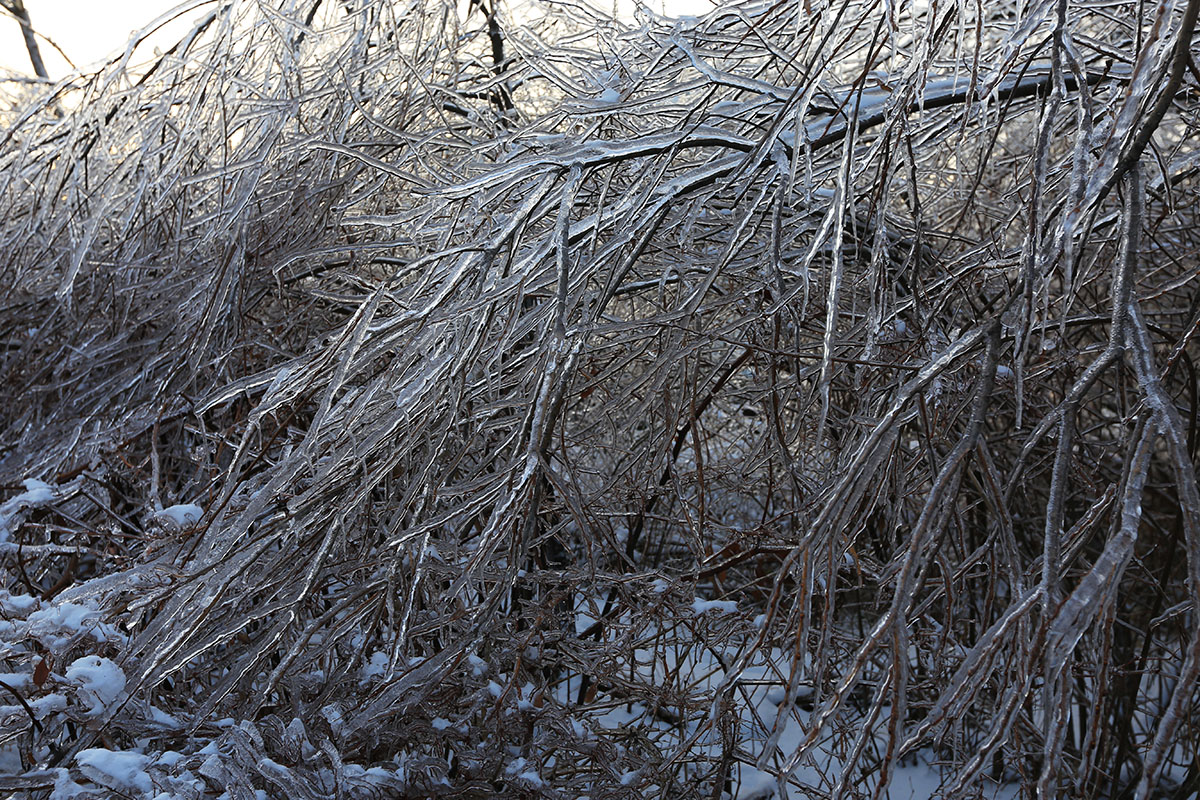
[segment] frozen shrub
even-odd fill
[[[1197,432],[1197,87],[1189,63],[1199,3],[896,4],[742,2],[700,18],[611,20],[575,5],[308,2],[200,6],[195,28],[162,56],[140,66],[141,49],[10,114],[0,140],[0,485],[0,550],[6,560],[2,651],[13,705],[2,719],[7,788],[94,796],[455,797],[982,796],[1186,796],[1200,786]]]

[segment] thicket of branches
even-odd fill
[[[190,3],[195,29],[146,67],[139,48],[9,114],[0,142],[0,482],[12,498],[28,478],[46,482],[53,501],[11,501],[0,516],[6,597],[2,672],[28,675],[0,728],[23,770],[0,781],[35,793],[109,790],[74,757],[90,748],[183,754],[145,766],[154,787],[183,797],[268,795],[718,797],[756,767],[783,797],[882,797],[895,771],[918,753],[939,768],[945,797],[974,796],[996,781],[1034,797],[1187,797],[1200,787],[1200,496],[1196,484],[1198,268],[1196,11],[1200,2],[740,3],[700,19],[612,21],[578,3],[545,3],[530,11],[478,2]],[[107,704],[70,691],[66,665],[89,654],[120,664],[126,691]],[[49,636],[30,615],[33,608],[93,608],[97,622],[73,636]],[[748,711],[769,690],[778,716]],[[179,503],[203,509],[192,526]]]

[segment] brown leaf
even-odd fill
[[[46,681],[50,673],[50,667],[48,658],[41,658],[34,667],[33,676],[34,685],[40,688]]]

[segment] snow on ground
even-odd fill
[[[832,734],[824,736],[789,775],[781,766],[799,746],[813,719],[806,702],[812,690],[802,685],[790,695],[785,688],[788,654],[766,647],[746,661],[734,679],[727,673],[757,630],[748,610],[731,600],[695,596],[678,583],[646,579],[647,601],[691,610],[671,626],[633,632],[625,669],[631,679],[651,688],[668,685],[693,709],[711,708],[716,697],[727,696],[736,709],[738,754],[730,770],[730,800],[760,800],[778,795],[782,778],[793,796],[826,794],[842,771],[849,742]],[[103,719],[113,714],[132,714],[147,731],[178,732],[190,724],[152,705],[128,698],[127,678],[119,657],[129,639],[104,618],[105,581],[99,578],[52,599],[0,592],[0,646],[8,657],[0,679],[28,704],[0,706],[0,720],[35,721],[46,727],[66,717]],[[255,734],[255,723],[232,718],[209,723],[208,737],[190,737],[183,751],[152,749],[153,738],[140,739],[134,749],[83,748],[74,759],[73,770],[58,769],[51,800],[121,795],[140,800],[183,800],[207,789],[203,776],[219,775],[233,741]],[[724,755],[722,733],[703,710],[672,720],[634,698],[604,697],[594,708],[573,715],[572,726],[579,737],[598,735],[617,743],[630,731],[705,764],[689,776],[697,779]],[[351,798],[405,790],[405,765],[397,762],[394,769],[344,764],[341,775],[317,776],[322,786]],[[936,797],[943,783],[931,752],[921,751],[903,761],[893,775],[887,795],[892,800]],[[490,674],[485,660],[469,653],[463,668],[484,683],[487,694],[525,713],[536,713],[534,685],[512,685],[504,674]],[[548,764],[537,764],[514,755],[506,769],[507,778],[535,794],[553,789]],[[27,482],[25,492],[2,506],[7,520],[55,497],[50,487]],[[577,632],[606,616],[604,599],[580,597],[576,610]],[[373,650],[360,668],[363,686],[386,678],[390,655]],[[196,525],[203,513],[199,506],[185,504],[163,509],[159,516],[167,525]],[[631,750],[618,777],[637,794],[649,793]],[[264,761],[259,765],[283,786],[302,780],[286,764]],[[23,763],[13,742],[0,746],[0,769],[20,771]],[[555,700],[571,707],[581,686],[579,676],[558,684]],[[867,751],[879,753],[886,738],[886,711],[868,734]],[[319,760],[299,719],[286,732]],[[1008,785],[986,789],[982,796],[1004,800],[1016,796],[1016,788]],[[432,718],[431,729],[442,733],[460,726],[447,715]],[[874,776],[857,776],[850,794],[874,789]],[[61,666],[62,673],[36,674],[44,658]],[[626,614],[610,631],[618,630],[630,620]],[[850,718],[851,729],[863,721]]]
[[[732,613],[737,611],[737,603],[733,601],[703,600],[697,597],[693,602],[691,607],[695,614],[700,615],[712,611],[719,613]]]
[[[804,707],[813,695],[811,687],[798,685],[791,708],[785,707],[787,695],[785,683],[790,654],[773,647],[760,651],[733,681],[732,699],[737,710],[739,737],[737,745],[749,751],[731,770],[732,793],[723,795],[730,800],[761,800],[778,795],[784,762],[799,748],[812,723],[813,711]],[[718,624],[738,613],[735,602],[696,598],[689,604],[698,619],[694,630],[667,629],[645,630],[638,638],[657,647],[635,649],[626,667],[649,686],[672,684],[690,698],[713,700],[722,691],[728,668],[739,656],[726,642],[710,648],[702,624]],[[661,745],[673,741],[689,748],[692,755],[718,762],[722,754],[722,740],[706,713],[690,717],[682,725],[670,722],[640,702],[619,704],[591,716],[596,727],[611,734],[637,727]],[[789,796],[827,796],[843,772],[843,755],[853,743],[831,732],[818,741],[811,752],[787,778]],[[935,766],[935,754],[926,749],[904,758],[893,772],[885,797],[891,800],[925,800],[940,796],[944,779]],[[871,730],[866,752],[883,753],[886,746],[889,708],[885,707]],[[1015,800],[1020,790],[1015,784],[981,786],[981,796],[993,800]],[[580,630],[592,624],[604,602],[592,599],[579,601]],[[879,776],[865,775],[850,785],[847,796],[871,796]],[[574,679],[561,685],[556,699],[566,704],[574,701],[580,683]],[[849,726],[856,737],[864,720],[850,712]],[[767,747],[771,747],[763,770],[749,762],[760,759]],[[774,732],[779,734],[772,748],[769,742]],[[636,782],[636,773],[628,773],[629,782]],[[806,658],[803,667],[812,667]]]
[[[212,780],[220,780],[239,741],[261,735],[252,722],[230,718],[205,724],[206,731],[184,735],[187,722],[139,699],[129,697],[126,673],[119,658],[129,639],[104,618],[106,578],[80,584],[68,593],[49,599],[0,591],[0,657],[5,658],[0,676],[8,704],[0,704],[0,729],[9,734],[0,747],[0,776],[39,776],[50,800],[99,800],[116,796],[139,800],[195,800],[212,795]],[[350,798],[394,796],[406,789],[404,766],[398,763],[391,769],[342,763],[339,775],[328,769],[316,771],[317,794]],[[45,733],[72,723],[76,741],[102,719],[110,734],[85,741],[78,753],[66,760],[41,742],[61,737]],[[277,786],[303,786],[311,780],[293,767],[263,759],[260,766],[278,778]],[[299,744],[303,760],[316,764],[323,756],[308,739],[303,724],[297,718],[285,733]],[[527,786],[537,787],[537,773],[530,768],[515,776]],[[257,789],[253,797],[264,799],[291,795]],[[133,727],[150,735],[129,738],[116,733]],[[6,510],[24,509],[34,497],[5,505]],[[166,741],[178,742],[179,750],[163,749]],[[22,729],[34,732],[33,749]]]

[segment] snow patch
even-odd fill
[[[16,499],[23,499],[25,503],[31,506],[36,506],[43,505],[52,501],[55,495],[52,487],[48,484],[42,481],[34,479],[26,479],[22,482],[26,491]]]
[[[89,716],[97,716],[103,713],[123,696],[126,683],[126,678],[120,667],[111,660],[92,655],[83,657],[73,662],[67,670],[65,676],[68,681],[79,685],[78,696],[82,701],[90,706]]]
[[[467,657],[468,662],[471,666],[473,677],[482,677],[487,671],[487,664],[485,660],[474,654],[468,654]]]
[[[696,615],[701,615],[712,610],[719,613],[733,613],[737,611],[737,605],[736,601],[712,601],[695,598],[691,606],[693,611]]]
[[[389,661],[388,653],[378,650],[371,654],[367,663],[362,666],[362,679],[360,683],[364,684],[377,677],[383,676],[386,672]]]
[[[151,760],[148,756],[139,753],[127,751],[113,751],[101,748],[82,750],[75,758],[81,770],[88,778],[108,788],[124,792],[136,792],[148,793],[154,789],[146,769]]]
[[[32,684],[32,673],[12,673],[2,672],[0,675],[0,682],[13,689],[23,692],[28,690]]]
[[[40,599],[34,596],[26,595],[12,595],[7,592],[0,592],[0,607],[3,611],[5,617],[19,617],[23,618],[40,606]]]
[[[172,729],[176,729],[181,727],[179,721],[174,717],[157,707],[152,705],[149,710],[150,712],[150,721],[165,728]]]
[[[67,707],[67,698],[61,694],[53,693],[28,701],[29,706],[33,710],[35,718],[41,720],[55,713],[65,711]]]
[[[50,796],[50,800],[69,800],[86,791],[84,787],[72,780],[68,769],[58,768],[53,790]]]
[[[22,483],[25,488],[24,492],[0,504],[0,544],[10,540],[12,530],[16,528],[14,521],[25,511],[43,506],[55,500],[55,492],[50,485],[35,479],[25,479]]]
[[[527,763],[525,758],[517,758],[507,767],[506,772],[517,780],[539,788],[544,785],[544,781],[536,770],[527,768]]]
[[[91,601],[80,604],[65,602],[39,609],[28,616],[29,634],[51,650],[57,650],[64,646],[73,638],[82,633],[90,634],[97,642],[116,641],[123,641],[125,637],[109,624],[100,621],[101,612]]]
[[[195,504],[177,504],[163,509],[155,514],[155,520],[170,527],[180,530],[186,530],[195,527],[200,521],[203,515],[203,509]]]

